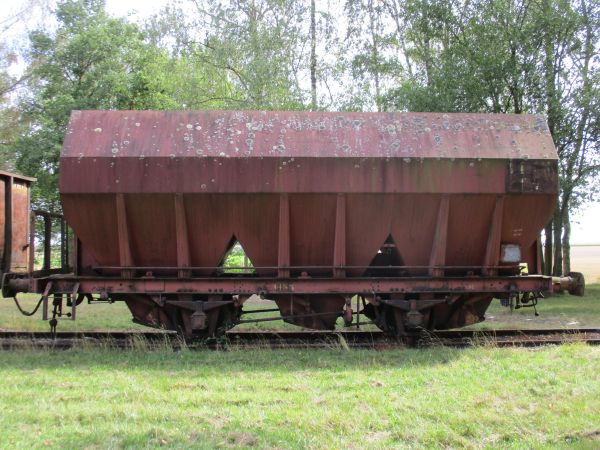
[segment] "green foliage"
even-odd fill
[[[112,18],[105,13],[103,0],[66,0],[58,3],[56,13],[58,28],[55,34],[42,30],[31,33],[29,95],[22,99],[23,114],[29,128],[11,148],[17,156],[17,168],[24,173],[39,178],[33,190],[33,203],[50,210],[59,210],[57,180],[59,155],[67,122],[72,110],[96,109],[182,109],[190,105],[199,106],[192,92],[212,77],[210,71],[204,72],[201,66],[187,57],[173,58],[168,50],[149,44],[139,27],[122,19]]]
[[[244,250],[240,244],[236,243],[230,250],[225,257],[223,263],[224,273],[254,273],[252,262],[248,259],[246,254]]]
[[[0,170],[6,170],[10,171],[14,170],[14,156],[10,148],[11,144],[15,141],[21,129],[19,125],[20,114],[18,110],[10,101],[10,94],[20,82],[8,73],[8,68],[16,61],[16,55],[11,51],[6,48],[5,44],[0,44]]]
[[[29,55],[31,63],[29,68],[31,77],[28,96],[22,100],[23,113],[30,127],[13,146],[17,157],[17,168],[28,175],[36,176],[38,180],[33,189],[33,199],[36,204],[50,210],[59,210],[57,184],[58,160],[66,125],[71,111],[75,109],[103,109],[133,107],[135,103],[148,104],[143,98],[144,92],[136,82],[135,67],[148,50],[142,45],[140,33],[135,26],[119,19],[110,19],[104,12],[102,1],[63,1],[58,4],[56,14],[59,24],[56,33],[52,35],[44,31],[35,31],[30,34],[31,49]]]
[[[307,40],[308,27],[304,25],[308,10],[304,3],[287,0],[265,0],[257,2],[214,0],[196,1],[197,13],[195,25],[197,30],[203,30],[206,34],[200,45],[192,49],[195,57],[218,70],[231,83],[231,91],[225,100],[227,107],[247,109],[281,109],[286,110],[305,109],[308,102],[306,93],[298,83],[300,69],[308,67],[308,53],[300,51],[303,41]]]
[[[141,330],[149,331],[147,327],[133,323],[131,313],[124,302],[91,304],[84,301],[77,308],[77,320],[72,320],[65,318],[59,320],[58,330],[66,331]],[[49,331],[49,325],[47,321],[41,320],[41,309],[32,317],[24,317],[17,309],[12,298],[0,298],[0,329],[9,330],[42,331]],[[18,300],[23,308],[28,311],[32,311],[36,307],[41,295],[31,294],[18,294]]]

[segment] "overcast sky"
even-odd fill
[[[599,202],[582,209],[573,219],[572,230],[572,244],[595,244],[600,245],[600,204]],[[116,16],[125,16],[135,11],[132,18],[141,19],[150,15],[160,10],[162,6],[168,4],[171,0],[106,0],[106,8],[109,13]],[[15,12],[24,8],[27,4],[27,0],[16,0],[6,1],[0,1],[0,24],[4,24],[7,19]],[[37,20],[43,20],[43,18],[38,17]],[[8,36],[3,36],[4,40]]]

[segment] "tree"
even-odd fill
[[[586,201],[593,200],[598,191],[597,176],[600,171],[600,96],[599,44],[600,16],[600,5],[582,0],[569,9],[558,3],[544,2],[544,17],[548,24],[544,42],[544,63],[546,106],[549,122],[559,154],[561,182],[561,193],[552,223],[552,234],[549,225],[546,229],[547,242],[554,245],[553,260],[553,274],[570,273],[570,211]],[[551,31],[560,22],[567,38],[557,39]]]
[[[232,87],[231,94],[227,100],[228,107],[256,109],[304,109],[307,103],[307,96],[300,83],[301,71],[308,67],[308,30],[305,26],[305,18],[308,11],[306,5],[296,1],[272,0],[249,1],[245,0],[196,0],[197,19],[193,26],[198,30],[203,30],[205,34],[204,38],[198,37],[193,43],[204,47],[205,51],[195,53],[203,62],[223,71]]]
[[[112,18],[105,13],[103,0],[67,0],[59,3],[56,12],[58,27],[54,34],[41,30],[30,34],[28,95],[23,98],[21,106],[29,127],[11,148],[17,156],[17,168],[24,173],[38,178],[33,191],[34,204],[52,210],[59,210],[57,182],[59,154],[70,112],[77,109],[181,109],[186,107],[187,96],[181,94],[182,88],[188,88],[188,93],[204,74],[199,66],[191,70],[187,58],[173,58],[167,50],[148,44],[139,28],[123,19]]]
[[[19,111],[11,103],[10,95],[19,83],[19,80],[9,74],[8,70],[15,57],[14,53],[7,51],[3,45],[0,45],[0,169],[10,171],[14,170],[15,161],[12,153],[9,148],[14,142],[18,135],[20,129],[19,124]]]
[[[175,55],[184,55],[199,65],[212,68],[216,78],[224,80],[228,89],[220,91],[219,99],[227,109],[280,109],[287,110],[324,108],[336,101],[329,82],[341,73],[334,16],[318,9],[317,2],[288,0],[191,0],[196,14],[190,14],[189,8],[168,6],[149,23],[149,33],[154,42],[169,42]]]
[[[4,39],[0,46],[0,169],[11,171],[15,171],[15,159],[11,147],[23,129],[23,121],[19,109],[14,101],[15,93],[28,80],[28,73],[20,74],[15,68],[19,62],[19,53],[18,49],[20,33],[16,31],[18,25],[22,26],[29,23],[34,15],[33,11],[47,11],[47,0],[27,0],[17,10],[13,9],[0,23],[0,31]]]
[[[369,109],[374,108],[379,111],[382,109],[382,94],[386,78],[390,75],[388,69],[392,66],[394,71],[403,72],[399,63],[391,61],[389,54],[394,45],[390,40],[390,30],[385,25],[384,3],[371,0],[346,0],[345,9],[348,20],[348,27],[346,35],[346,40],[353,50],[348,64],[355,88],[353,101],[358,109]]]
[[[316,23],[316,7],[315,0],[311,0],[310,17],[310,39],[311,43],[310,60],[311,95],[311,110],[317,110],[317,68],[316,45],[317,40]]]
[[[383,108],[417,111],[449,111],[515,113],[538,113],[546,115],[559,156],[560,194],[554,217],[545,232],[545,271],[556,275],[569,272],[569,212],[591,197],[599,171],[599,73],[599,5],[585,0],[479,0],[450,3],[433,0],[385,0],[384,21],[397,24],[398,45],[405,55],[410,74],[383,95]]]
[[[141,27],[106,15],[103,0],[61,0],[56,8],[57,31],[38,30],[30,35],[29,66],[21,81],[27,88],[18,109],[0,106],[0,146],[15,154],[14,168],[38,177],[33,201],[50,209],[59,209],[56,184],[58,155],[71,109],[306,109],[447,111],[545,114],[559,154],[560,194],[556,212],[545,233],[546,273],[569,272],[569,212],[591,198],[598,188],[600,125],[599,42],[600,4],[587,0],[329,0],[329,13],[313,0],[189,0],[188,7],[171,4]],[[17,80],[8,76],[6,57],[0,59],[0,93]],[[25,131],[11,125],[18,118]],[[347,21],[336,20],[343,10]]]

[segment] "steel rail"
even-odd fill
[[[150,349],[157,348],[178,348],[182,346],[183,342],[175,331],[88,331],[79,331],[75,332],[67,331],[52,332],[36,331],[8,331],[0,330],[0,350],[27,349],[64,350],[74,348],[100,347],[125,349],[146,348]]]
[[[277,349],[290,348],[353,348],[384,349],[414,347],[420,348],[441,346],[462,348],[480,345],[487,345],[499,347],[530,347],[578,342],[594,345],[600,345],[600,328],[559,328],[557,329],[519,329],[427,331],[397,338],[393,338],[380,331],[345,330],[339,331],[272,331],[230,330],[223,337],[186,344],[176,332],[168,331],[130,332],[126,331],[60,332],[55,333],[34,331],[0,331],[0,349],[4,350],[30,348],[56,350],[99,346],[109,348],[133,349],[180,348],[184,346],[202,349],[267,348]]]
[[[330,347],[337,343],[343,347],[356,348],[370,348],[425,347],[439,346],[458,347],[467,347],[479,345],[489,345],[501,347],[529,347],[545,345],[555,345],[573,342],[582,342],[594,345],[600,345],[600,329],[592,328],[580,328],[578,329],[511,329],[489,330],[452,330],[426,331],[396,338],[391,337],[380,331],[237,331],[233,330],[226,333],[229,341],[243,346],[254,345],[277,348],[294,347],[313,347],[317,346]]]

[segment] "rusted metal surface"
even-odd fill
[[[55,292],[70,293],[75,283],[80,282],[79,292],[111,295],[144,293],[151,294],[207,294],[262,295],[270,298],[274,295],[284,295],[337,294],[344,295],[363,294],[371,297],[373,293],[382,294],[437,293],[443,294],[462,293],[490,293],[535,291],[536,292],[552,292],[552,278],[543,276],[486,277],[460,278],[438,277],[408,278],[350,278],[342,279],[320,278],[291,278],[287,279],[267,278],[198,278],[182,280],[175,278],[121,278],[73,276],[65,276],[58,278],[37,278],[32,290],[42,292],[47,283],[51,281]]]
[[[491,242],[489,234],[497,196],[469,195],[451,196],[447,213],[445,253],[433,244],[436,231],[443,234],[438,224],[440,197],[430,194],[409,196],[368,194],[346,195],[344,222],[336,220],[338,203],[335,195],[289,195],[282,205],[280,196],[259,194],[183,195],[183,207],[186,219],[188,250],[184,250],[182,234],[178,233],[175,217],[175,195],[125,195],[118,215],[116,198],[82,194],[63,199],[65,214],[71,226],[94,258],[88,258],[88,266],[177,266],[179,253],[182,271],[187,267],[213,267],[219,264],[234,237],[240,242],[255,267],[280,266],[282,276],[286,276],[286,266],[337,266],[343,254],[347,266],[368,266],[390,235],[406,266],[428,266],[444,259],[447,266],[490,266],[498,264],[498,242],[520,245],[525,255],[534,255],[525,251],[535,245],[538,233],[547,221],[554,206],[554,195],[518,196],[505,196],[500,228]],[[346,275],[359,277],[364,271],[350,270]],[[332,274],[328,269],[308,273],[314,275]],[[532,269],[538,266],[532,261],[524,259]],[[205,276],[211,273],[199,271],[193,275]],[[274,271],[262,271],[261,275],[274,275]],[[118,217],[127,217],[126,228],[124,221],[118,222]],[[95,214],[80,214],[87,209]],[[342,252],[341,235],[345,238]],[[436,256],[431,260],[432,250]]]
[[[29,211],[30,197],[30,184],[36,179],[11,173],[0,171],[0,265],[0,272],[27,272],[29,268],[29,247],[30,243],[29,239],[30,221]]]
[[[554,147],[545,119],[537,115],[411,113],[291,112],[241,111],[74,111],[65,139],[63,156],[77,158],[81,155],[85,157],[167,157],[177,156],[195,158],[226,157],[244,159],[257,157],[376,158],[421,157],[425,158],[540,159],[556,159]]]
[[[290,276],[287,266],[366,266],[390,236],[406,266],[435,266],[441,261],[450,266],[473,265],[490,266],[498,263],[498,239],[521,246],[526,256],[552,211],[556,194],[556,153],[542,117],[534,116],[463,114],[230,112],[85,111],[73,113],[61,158],[61,191],[65,215],[84,245],[84,260],[104,266],[180,266],[180,276],[207,276],[211,273],[185,269],[190,266],[216,267],[234,239],[240,242],[254,266],[278,266],[278,271],[261,271],[260,275]],[[504,197],[504,207],[491,243],[489,229],[498,195]],[[364,272],[331,270],[309,272],[308,275],[360,276]],[[79,213],[83,210],[95,211],[93,215]]]
[[[181,331],[186,337],[209,336],[232,327],[239,321],[243,303],[253,294],[275,301],[285,321],[305,327],[320,329],[333,329],[338,317],[351,318],[353,313],[348,299],[357,294],[363,298],[363,308],[356,313],[363,314],[384,331],[394,335],[404,335],[416,326],[431,329],[446,329],[480,322],[493,297],[499,293],[509,293],[551,291],[552,277],[537,276],[450,278],[446,277],[428,278],[291,278],[287,279],[267,278],[202,278],[180,279],[176,277],[158,279],[142,278],[76,277],[66,275],[59,277],[35,278],[31,290],[44,293],[44,312],[47,316],[48,295],[61,296],[78,292],[93,294],[126,302],[137,322],[147,325]],[[5,295],[15,295],[10,289],[20,289],[18,278],[5,283]],[[197,325],[200,314],[202,326]]]
[[[551,277],[519,276],[518,263],[527,263],[531,275],[539,270],[538,234],[552,214],[558,190],[556,152],[543,117],[527,115],[199,111],[193,112],[129,111],[76,111],[72,115],[61,156],[60,187],[64,215],[78,238],[75,277],[52,277],[52,293],[69,294],[77,282],[79,291],[125,300],[138,322],[196,333],[211,333],[228,327],[238,319],[244,299],[253,293],[272,298],[288,322],[315,328],[331,328],[340,315],[350,321],[354,313],[349,299],[358,294],[362,299],[364,312],[379,326],[400,335],[412,327],[443,328],[479,322],[493,296],[553,290]],[[257,275],[225,276],[218,268],[233,242],[241,243]],[[29,285],[35,292],[43,292],[49,280],[40,275]],[[502,261],[501,247],[521,256],[519,261]]]
[[[224,325],[225,320],[233,325],[237,318],[236,309],[231,302],[218,302],[212,306],[207,302],[176,302],[161,302],[149,296],[135,295],[124,296],[125,301],[133,316],[135,322],[144,325],[153,327],[180,331],[185,337],[190,338],[194,335],[201,335],[210,336],[214,335],[219,327]],[[228,318],[222,318],[225,314]]]
[[[508,165],[507,188],[507,192],[511,193],[546,192],[554,192],[558,183],[558,174],[556,166],[552,161],[538,160],[531,161],[529,160],[514,160],[510,159]]]
[[[423,193],[446,192],[504,192],[506,188],[506,161],[515,159],[527,166],[533,161],[546,161],[545,171],[555,172],[556,153],[546,125],[540,116],[512,115],[406,113],[383,113],[237,112],[82,111],[73,113],[64,144],[61,161],[61,193],[139,193],[314,192],[404,192]],[[548,185],[540,182],[536,192],[552,192],[556,190],[551,180]],[[517,179],[510,182],[511,189],[519,189],[518,166],[512,172]]]

